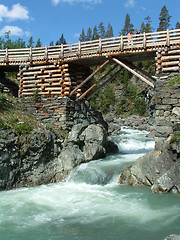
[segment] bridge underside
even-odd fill
[[[13,64],[6,63],[0,66],[0,71],[19,71],[19,77],[20,83],[19,96],[31,96],[35,94],[42,95],[46,95],[71,96],[73,95],[79,98],[87,97],[97,90],[97,85],[104,86],[105,83],[109,82],[121,71],[125,68],[126,69],[151,86],[154,87],[153,83],[155,80],[147,73],[136,67],[132,64],[133,62],[155,60],[156,62],[157,74],[165,72],[180,72],[180,60],[179,56],[180,50],[180,45],[175,46],[158,48],[159,49],[141,49],[141,51],[136,49],[127,50],[124,52],[111,52],[104,54],[98,53],[91,55],[78,57],[74,60],[62,59],[48,61],[47,59],[36,62],[32,62]],[[91,80],[95,74],[107,64],[111,64],[114,63],[110,71],[98,80],[98,84],[93,84]],[[98,66],[96,70],[92,74],[91,67],[94,66]],[[107,75],[113,72],[113,76],[109,77]],[[112,68],[116,62],[114,69]]]

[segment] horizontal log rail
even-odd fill
[[[131,41],[125,36],[98,39],[96,40],[81,42],[70,44],[63,44],[55,46],[49,46],[32,48],[14,49],[6,49],[0,50],[0,66],[8,64],[11,65],[19,65],[24,63],[33,62],[49,61],[52,62],[58,60],[73,60],[81,58],[86,58],[94,56],[102,55],[103,56],[108,55],[112,55],[117,52],[121,52],[122,53],[129,50],[141,50],[154,49],[163,46],[167,46],[167,47],[175,45],[180,44],[180,29],[173,29],[175,30],[170,30],[158,32],[145,33],[136,35],[132,35]]]

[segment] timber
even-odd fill
[[[99,71],[107,64],[111,61],[109,59],[105,62],[99,67],[89,76],[80,84],[70,93],[70,96],[75,93],[78,89],[79,88],[81,87],[88,81]]]
[[[131,36],[133,45],[129,44],[127,36],[122,36],[107,38],[102,38],[90,41],[80,42],[69,44],[63,44],[55,46],[35,47],[16,49],[0,49],[0,69],[3,71],[13,71],[19,69],[18,78],[20,83],[19,96],[31,96],[38,91],[38,94],[47,96],[56,95],[62,97],[75,95],[76,98],[81,98],[88,97],[99,88],[102,88],[107,82],[111,81],[111,77],[108,77],[116,67],[121,66],[129,71],[152,87],[155,80],[151,75],[132,64],[137,61],[141,61],[156,60],[156,74],[176,72],[180,72],[180,29],[174,29],[165,31],[146,33]],[[92,84],[91,78],[107,64],[108,64],[116,61],[116,65],[111,68],[105,75],[98,79],[97,84]],[[98,66],[96,70],[92,73],[91,66]],[[113,76],[117,75],[117,71]]]
[[[147,83],[149,85],[154,88],[154,84],[153,84],[145,78],[131,68],[129,67],[125,64],[119,60],[115,58],[111,59],[126,69],[139,78],[143,81]]]

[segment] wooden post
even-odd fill
[[[89,76],[80,84],[70,93],[70,97],[71,96],[81,87],[87,82],[100,70],[107,64],[111,61],[109,59],[105,62],[98,68]]]
[[[102,51],[102,42],[100,37],[99,39],[99,44],[98,49],[98,53],[101,53]]]
[[[146,33],[144,31],[143,38],[143,48],[146,49]]]
[[[48,60],[48,49],[46,45],[45,48],[45,53],[44,57],[47,62]]]
[[[122,52],[124,48],[123,35],[121,35],[121,41],[120,45],[120,49]]]
[[[169,48],[170,45],[170,39],[169,30],[167,28],[167,33],[166,44]]]
[[[111,59],[120,65],[125,68],[133,74],[139,78],[143,81],[147,83],[149,85],[154,88],[154,85],[149,81],[138,73],[129,67],[125,64],[119,60],[115,58]]]
[[[32,61],[32,47],[30,47],[29,60],[31,63]]]
[[[79,41],[78,50],[78,54],[80,57],[81,53],[81,41]]]
[[[61,48],[59,56],[60,58],[64,58],[64,53],[63,44],[61,44]]]
[[[6,48],[5,58],[5,62],[8,63],[8,48]]]

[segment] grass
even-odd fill
[[[170,79],[168,83],[168,87],[176,86],[180,85],[180,76],[177,76],[177,77]]]
[[[20,135],[25,134],[29,134],[32,130],[38,126],[38,122],[31,116],[30,117],[27,113],[23,112],[21,107],[18,101],[18,99],[9,95],[4,94],[0,93],[0,128],[12,129],[15,130],[16,134],[20,136]]]

